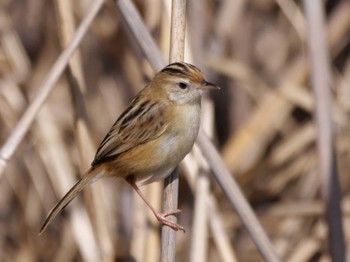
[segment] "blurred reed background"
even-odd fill
[[[330,261],[324,203],[321,194],[322,183],[316,143],[317,135],[314,118],[314,101],[310,84],[310,66],[307,41],[308,37],[307,22],[302,2],[286,0],[242,0],[200,1],[188,0],[185,61],[193,63],[204,71],[209,81],[216,83],[222,88],[203,101],[203,127],[216,144],[230,170],[236,178],[283,261]],[[89,166],[97,146],[116,119],[132,98],[155,73],[134,42],[130,38],[113,1],[106,1],[80,45],[70,64],[37,116],[33,125],[0,177],[0,261],[159,261],[160,229],[143,203],[122,180],[105,179],[90,187],[67,208],[40,237],[38,232],[49,210]],[[0,144],[4,143],[36,93],[41,83],[82,19],[91,1],[2,0],[0,11]],[[178,222],[187,228],[187,233],[177,232],[176,261],[262,261],[261,257],[229,202],[210,174],[209,168],[204,165],[200,152],[196,148],[181,167],[179,205],[181,212]],[[333,116],[338,173],[341,187],[344,233],[347,247],[350,242],[349,153],[350,73],[350,2],[346,0],[325,1],[327,37],[333,81],[332,86]],[[170,0],[133,1],[162,52],[165,60],[168,60],[170,36]],[[143,188],[160,211],[161,191],[158,183]]]

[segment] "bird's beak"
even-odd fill
[[[220,87],[219,87],[212,83],[205,81],[204,81],[202,85],[198,87],[199,89],[204,90],[220,90]]]

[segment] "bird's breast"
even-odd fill
[[[171,147],[172,154],[178,156],[175,161],[181,161],[191,149],[193,145],[196,140],[198,134],[200,123],[200,104],[193,104],[185,107],[181,107],[175,108],[173,114],[172,123],[169,129],[171,130],[167,133],[170,135],[166,138],[168,146]]]
[[[163,179],[169,175],[170,173],[190,151],[197,137],[200,124],[200,105],[196,106],[191,106],[184,110],[178,108],[174,108],[172,114],[172,119],[168,122],[169,124],[167,131],[158,139],[157,144],[153,149],[154,149],[150,155],[152,155],[154,160],[154,168],[151,176],[144,176],[142,180],[141,184],[147,184],[157,180]]]
[[[145,184],[167,177],[170,173],[186,155],[191,149],[197,137],[200,124],[200,105],[193,105],[182,108],[183,107],[170,107],[166,110],[173,110],[164,113],[167,117],[164,121],[166,122],[167,128],[161,136],[154,140],[148,142],[137,147],[123,156],[120,157],[118,161],[125,171],[121,172],[126,175],[133,174],[140,183]]]

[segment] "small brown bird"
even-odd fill
[[[178,210],[162,214],[157,212],[149,203],[143,195],[138,186],[150,183],[167,177],[191,149],[197,137],[200,124],[201,97],[204,90],[219,89],[217,86],[206,81],[201,71],[191,64],[175,62],[162,69],[142,91],[134,98],[129,106],[119,117],[103,140],[98,149],[90,168],[82,177],[54,207],[46,219],[40,231],[40,235],[52,220],[77,196],[80,191],[90,184],[105,176],[123,178],[131,185],[153,212],[158,221],[176,230],[184,230],[183,227],[167,219],[167,216],[180,212]]]

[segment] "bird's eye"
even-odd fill
[[[185,89],[189,87],[189,84],[185,82],[179,82],[178,84],[181,89]]]

